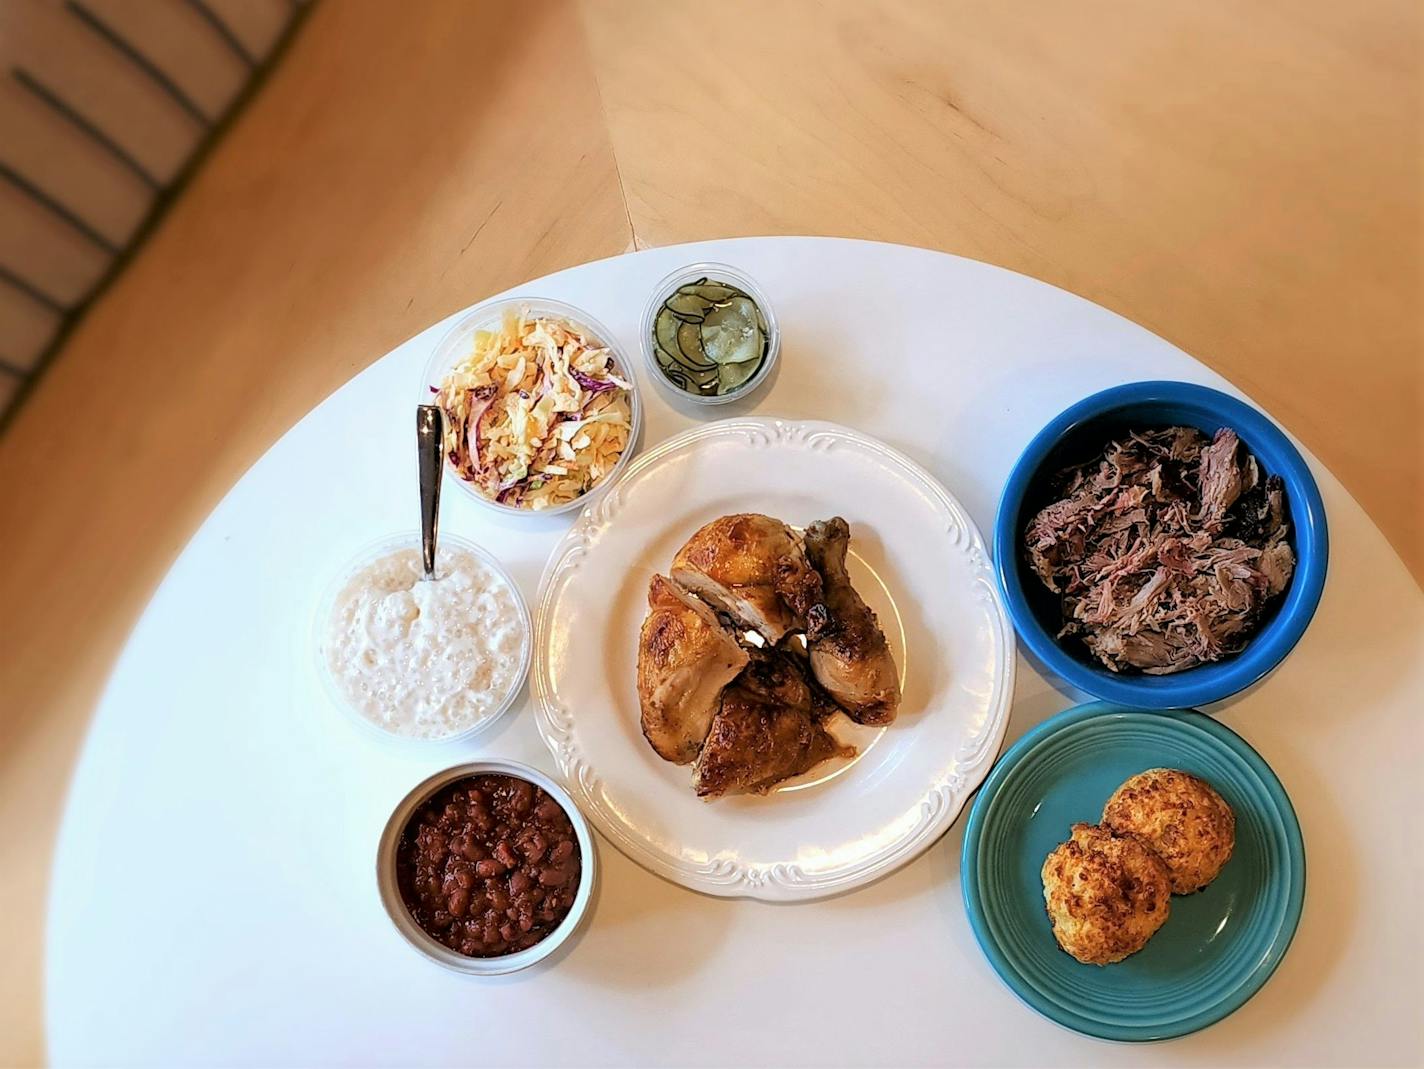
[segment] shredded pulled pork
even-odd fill
[[[1241,651],[1259,624],[1267,603],[1285,592],[1296,561],[1288,541],[1282,481],[1276,476],[1263,477],[1258,464],[1229,427],[1219,430],[1212,441],[1195,428],[1174,427],[1136,433],[1109,444],[1101,457],[1060,473],[1056,499],[1033,518],[1024,534],[1028,561],[1045,585],[1060,596],[1064,625],[1058,637],[1077,636],[1100,662],[1113,671],[1170,674]]]

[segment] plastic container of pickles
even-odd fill
[[[744,272],[727,264],[701,261],[669,274],[654,288],[642,318],[641,343],[650,374],[668,392],[700,404],[724,404],[753,393],[769,373],[779,356],[780,336],[773,309],[762,288]]]

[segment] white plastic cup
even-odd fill
[[[458,474],[445,457],[445,469],[450,477],[447,482],[455,485],[481,505],[503,514],[515,516],[549,516],[578,510],[616,481],[636,451],[642,420],[642,401],[632,363],[612,332],[591,315],[569,304],[548,298],[521,297],[486,302],[474,308],[454,324],[439,343],[427,364],[421,381],[418,404],[432,403],[446,375],[471,352],[473,335],[480,330],[497,326],[509,309],[566,323],[611,351],[615,368],[629,383],[630,426],[628,444],[612,468],[599,483],[581,496],[563,504],[538,510],[496,502]]]
[[[345,697],[332,673],[328,656],[330,622],[337,598],[346,585],[362,568],[394,551],[411,550],[419,557],[421,542],[419,532],[384,537],[364,547],[334,578],[318,602],[313,620],[312,643],[317,661],[316,668],[328,697],[373,738],[415,747],[439,746],[467,741],[487,730],[505,714],[522,690],[532,661],[532,625],[528,606],[514,579],[493,555],[473,541],[441,531],[437,550],[437,568],[441,549],[457,548],[475,556],[508,585],[518,612],[522,640],[518,666],[508,691],[480,720],[464,730],[434,739],[425,739],[399,735],[387,730],[364,715]]]

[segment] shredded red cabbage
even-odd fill
[[[510,503],[512,498],[519,494],[522,494],[522,484],[526,477],[514,481],[500,489],[494,499],[497,503],[506,504]]]
[[[469,395],[469,406],[468,421],[466,425],[466,444],[470,454],[470,469],[472,473],[479,467],[481,461],[480,456],[482,442],[481,431],[482,419],[489,409],[497,392],[497,388],[492,383],[483,386],[470,389],[466,391]]]
[[[607,380],[597,380],[586,374],[576,369],[571,369],[570,373],[583,389],[595,394],[619,388],[617,383]]]

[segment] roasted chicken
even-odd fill
[[[763,651],[753,651],[751,664],[737,682],[773,700],[795,705],[807,705],[815,718],[823,719],[843,710],[815,679],[811,673],[807,645],[802,633],[791,633],[774,648]],[[772,659],[774,668],[760,668],[753,674],[759,660]]]
[[[637,683],[643,734],[656,752],[667,761],[687,765],[696,758],[720,704],[723,690],[747,664],[750,657],[709,607],[660,575],[653,575],[648,592],[649,611],[640,631],[637,664]]]
[[[823,581],[824,604],[829,611],[829,622],[815,634],[808,633],[809,660],[813,679],[854,719],[861,724],[889,724],[896,715],[901,697],[897,668],[875,614],[853,588],[845,565],[850,533],[846,521],[839,517],[809,525],[805,538],[805,553]]]
[[[838,708],[831,700],[810,678],[808,662],[804,650],[797,653],[794,642],[789,641],[774,649],[751,650],[749,663],[735,681],[736,685],[767,702],[806,710],[819,719],[825,717]]]
[[[674,581],[774,644],[792,630],[804,630],[815,635],[828,623],[822,596],[822,580],[809,563],[799,537],[782,521],[758,514],[734,514],[710,522],[693,534],[674,558],[671,574]]]
[[[723,693],[722,702],[693,768],[693,785],[699,797],[714,798],[728,794],[765,793],[782,781],[804,773],[833,756],[853,757],[855,748],[839,744],[812,712],[810,691],[801,680],[799,688],[804,704],[787,704],[775,698],[796,695],[798,688],[779,665],[770,680],[756,678],[762,671],[755,662]]]
[[[637,681],[643,733],[657,753],[670,762],[693,765],[693,786],[700,797],[711,799],[730,794],[763,793],[831,758],[854,756],[855,748],[839,742],[826,726],[833,714],[843,711],[862,724],[883,724],[893,720],[900,701],[899,674],[875,615],[853,589],[845,566],[850,528],[840,517],[810,526],[804,538],[780,521],[757,513],[721,517],[698,530],[675,555],[670,579],[655,574],[648,590],[649,611],[639,638]]]

